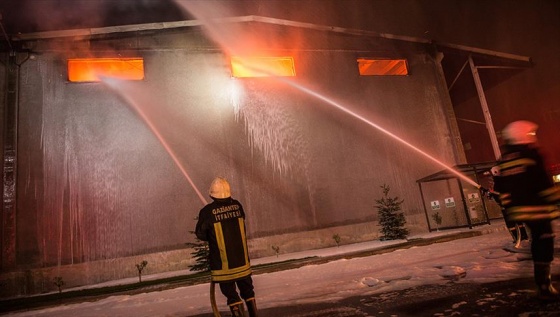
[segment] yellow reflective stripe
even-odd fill
[[[512,207],[508,208],[508,212],[516,213],[521,212],[532,213],[547,212],[551,212],[557,209],[557,207],[553,205],[543,205],[541,206],[520,206]]]
[[[501,198],[499,199],[510,199],[508,198],[512,195],[509,193],[500,193],[499,197]]]
[[[549,219],[551,220],[560,217],[560,211],[556,206],[550,205],[546,205],[544,206],[522,206],[512,207],[507,209],[507,216],[509,220],[514,221],[527,221],[544,220]]]
[[[241,236],[243,240],[244,251],[245,261],[247,263],[249,263],[249,259],[248,254],[246,236],[245,230],[244,219],[242,218],[238,218],[238,223],[240,228]]]
[[[528,221],[547,220],[551,220],[556,219],[560,217],[560,211],[556,211],[548,213],[528,214],[525,213],[508,215],[508,219],[511,221]]]
[[[509,193],[501,193],[499,196],[500,201],[502,205],[508,205],[511,201],[511,194]]]
[[[560,187],[556,186],[553,186],[540,192],[539,195],[549,202],[553,202],[560,201]]]
[[[234,306],[241,304],[243,304],[243,301],[238,301],[240,302],[237,302],[227,305],[231,307]]]
[[[226,250],[225,242],[223,234],[222,227],[220,222],[216,222],[218,223],[214,223],[214,230],[216,234],[216,237],[221,260],[222,264],[222,268],[223,270],[227,270],[229,266],[228,265],[228,260]]]
[[[248,276],[252,273],[252,271],[249,263],[247,263],[247,264],[241,267],[233,269],[223,270],[212,270],[211,272],[211,276],[213,281],[228,281]]]
[[[500,167],[500,169],[506,169],[511,168],[522,165],[522,166],[531,165],[535,165],[536,163],[534,160],[526,158],[522,158],[520,159],[516,159],[508,162],[504,162],[499,165]]]

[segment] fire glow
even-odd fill
[[[82,59],[68,59],[68,80],[71,82],[100,82],[102,77],[114,78],[124,80],[144,80],[144,63],[143,58],[84,58]]]
[[[244,56],[231,56],[231,64],[232,76],[236,78],[261,77],[294,77],[295,75],[294,59],[291,57],[266,57],[258,56],[260,57],[250,56],[252,57]]]
[[[380,59],[362,58],[358,58],[357,61],[360,75],[365,76],[404,76],[408,75],[408,69],[407,64],[405,59]]]

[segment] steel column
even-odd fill
[[[469,62],[471,70],[476,87],[479,99],[485,120],[486,125],[492,145],[494,153],[496,160],[500,159],[501,154],[496,134],[493,125],[491,116],[485,96],[484,91],[477,68],[474,63],[472,56],[469,56]]]
[[[11,52],[8,58],[6,76],[6,96],[4,106],[3,129],[3,193],[2,216],[2,240],[1,244],[2,250],[1,267],[2,271],[12,268],[16,266],[16,191],[17,169],[17,143],[18,101],[18,90],[19,66],[17,65],[15,52]]]

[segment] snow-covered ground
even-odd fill
[[[258,304],[261,309],[303,303],[333,302],[343,298],[354,296],[363,296],[403,289],[421,285],[447,283],[451,279],[461,283],[483,283],[532,276],[532,262],[527,260],[528,254],[503,251],[503,247],[511,245],[509,233],[503,229],[503,224],[473,228],[487,233],[480,236],[416,247],[366,257],[338,260],[318,265],[309,265],[295,269],[263,274],[253,275]],[[112,296],[98,301],[64,305],[25,312],[9,313],[5,316],[54,316],[58,317],[73,316],[135,316],[190,316],[211,312],[209,297],[209,283],[161,291],[130,295],[122,295]],[[325,249],[282,255],[254,260],[252,265],[312,256],[324,256],[370,249],[404,241],[370,242]],[[219,308],[223,311],[227,310],[224,297],[216,289],[216,296]],[[423,238],[450,234],[458,231],[441,231],[427,234],[416,238]],[[560,269],[557,259],[553,264],[553,273],[557,274]],[[124,280],[111,283],[127,283]],[[146,278],[157,278],[162,276],[152,276]]]

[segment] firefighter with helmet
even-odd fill
[[[545,168],[544,160],[536,146],[537,139],[536,134],[538,127],[535,123],[528,121],[516,121],[507,125],[501,133],[505,142],[498,166],[499,172],[494,178],[494,190],[499,193],[499,199],[505,210],[508,221],[517,222],[524,222],[528,228],[531,236],[531,250],[534,268],[534,280],[537,286],[537,298],[544,300],[559,300],[559,294],[551,282],[551,265],[554,255],[554,233],[552,227],[552,221],[560,216],[558,205],[560,201],[560,188],[555,186]]]
[[[209,263],[212,281],[219,284],[221,292],[227,299],[227,303],[234,317],[245,316],[243,302],[241,298],[245,301],[250,317],[257,317],[257,311],[254,288],[251,276],[252,272],[248,252],[245,225],[245,214],[241,203],[230,196],[230,185],[227,180],[221,177],[216,177],[211,184],[209,194],[213,201],[201,209],[196,226],[195,233],[198,239],[209,242]],[[238,294],[236,287],[240,290]]]
[[[509,220],[505,209],[501,203],[499,197],[499,192],[495,191],[493,186],[494,178],[499,176],[499,166],[495,166],[490,169],[490,174],[492,178],[492,187],[487,194],[488,198],[493,200],[499,205],[503,215],[505,222],[506,226],[512,237],[514,245],[514,248],[521,248],[521,242],[529,239],[526,231],[525,226],[522,222],[514,222]]]

